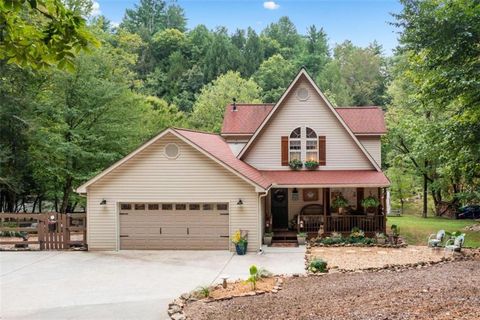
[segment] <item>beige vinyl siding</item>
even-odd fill
[[[249,251],[255,251],[259,246],[259,236],[258,197],[253,186],[211,159],[173,135],[168,134],[104,177],[92,185],[88,187],[88,239],[89,249],[96,250],[113,250],[118,248],[118,231],[117,227],[118,213],[118,203],[138,202],[143,203],[153,202],[158,203],[201,202],[220,203],[225,202],[229,203],[230,236],[237,229],[247,230],[249,234]],[[163,154],[164,146],[168,143],[175,143],[179,146],[180,154],[177,159],[169,159]],[[243,201],[243,206],[236,206],[239,198]],[[99,205],[103,198],[107,200],[107,205]]]
[[[366,149],[377,163],[380,167],[381,165],[381,140],[380,136],[373,136],[369,137],[365,136],[367,137],[358,137],[359,140]]]
[[[260,170],[289,170],[288,166],[281,166],[281,137],[290,135],[291,131],[298,127],[309,127],[315,130],[318,136],[326,136],[326,159],[327,165],[320,168],[326,170],[365,169],[373,169],[373,166],[357,144],[338,120],[312,86],[303,76],[292,89],[264,129],[257,137],[248,151],[243,157],[245,161]],[[299,86],[303,86],[308,89],[309,97],[306,101],[297,100],[296,91]]]
[[[232,152],[235,156],[237,156],[246,144],[246,142],[228,142],[228,144]]]

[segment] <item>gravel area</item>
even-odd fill
[[[479,319],[480,311],[480,260],[445,263],[416,270],[408,270],[400,272],[388,272],[334,273],[316,277],[286,278],[283,290],[275,294],[268,294],[252,297],[243,297],[219,302],[205,303],[200,301],[185,306],[185,313],[189,319],[297,319],[390,319],[429,319]]]
[[[444,249],[434,249],[423,246],[409,246],[405,248],[392,248],[370,247],[314,247],[310,249],[311,258],[317,257],[327,261],[329,268],[336,268],[346,270],[352,270],[382,267],[387,264],[401,265],[422,262],[436,262],[441,260],[445,255]],[[447,254],[449,257],[451,254]]]

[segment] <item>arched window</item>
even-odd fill
[[[289,161],[296,160],[301,160],[301,153],[302,137],[301,128],[299,127],[292,131],[289,137]]]
[[[306,130],[306,161],[318,161],[318,140],[316,132],[312,129],[307,127]]]
[[[318,161],[318,137],[315,131],[308,127],[304,128],[298,127],[292,131],[289,137],[289,161],[293,160],[310,161]]]

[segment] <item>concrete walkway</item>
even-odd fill
[[[249,266],[255,264],[277,274],[304,273],[304,248],[268,248],[263,255],[250,254],[245,256],[238,256],[226,251],[131,251],[109,252],[0,252],[0,280],[1,298],[0,319],[166,319],[166,309],[169,302],[182,293],[190,291],[201,285],[208,285],[217,281],[220,274],[229,274],[231,279],[246,278]]]

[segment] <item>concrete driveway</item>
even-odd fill
[[[251,254],[244,256],[238,256],[226,251],[131,251],[109,252],[0,252],[1,311],[0,318],[8,319],[167,319],[166,309],[169,302],[182,293],[190,291],[201,285],[207,285],[218,281],[219,274],[229,274],[231,279],[246,278],[250,264],[265,268],[276,274],[304,273],[304,248],[268,248],[264,255]]]

